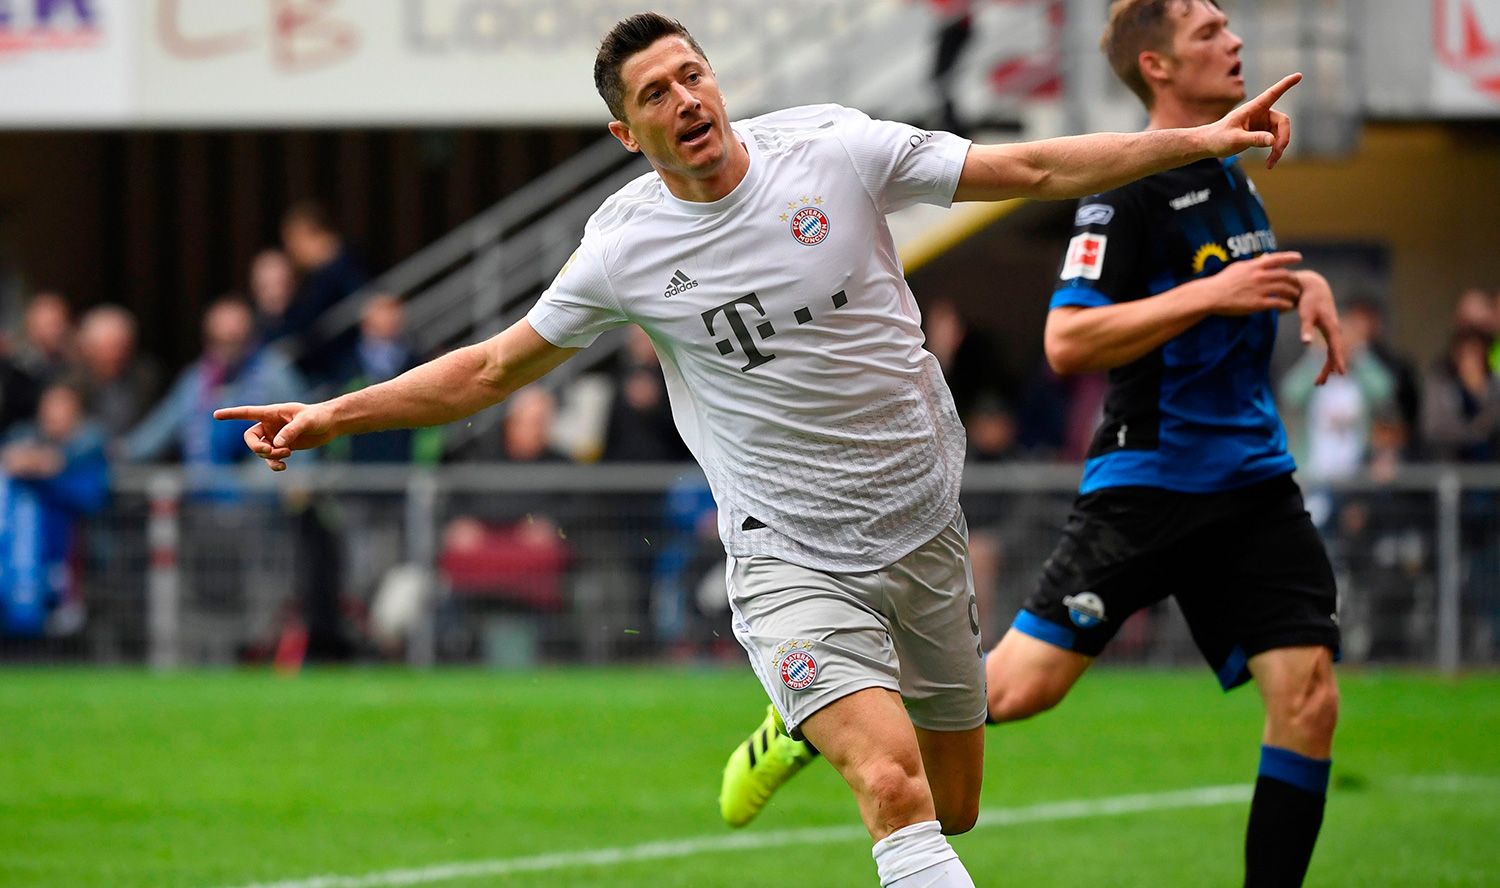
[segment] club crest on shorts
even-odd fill
[[[1107,619],[1104,605],[1101,598],[1092,592],[1083,592],[1076,595],[1069,595],[1064,597],[1063,604],[1068,608],[1071,621],[1080,628],[1087,629],[1095,627]]]
[[[811,642],[803,641],[792,641],[779,648],[779,675],[782,682],[792,691],[802,691],[814,683],[818,673],[818,663],[810,651]],[[781,651],[789,648],[785,653]]]

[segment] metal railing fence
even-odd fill
[[[725,603],[722,553],[706,486],[693,466],[463,464],[433,470],[325,464],[277,476],[249,466],[206,487],[172,467],[129,467],[118,474],[110,507],[85,523],[75,545],[73,593],[56,608],[41,638],[0,637],[0,661],[142,663],[157,668],[326,659],[399,660],[414,664],[487,663],[502,667],[544,662],[608,662],[637,657],[738,658]],[[1389,480],[1360,479],[1303,489],[1325,537],[1339,582],[1346,661],[1409,663],[1451,670],[1500,662],[1500,467],[1410,466]],[[1073,499],[1078,470],[1053,464],[970,466],[964,492],[986,641],[996,640],[1033,587]],[[1125,624],[1107,656],[1114,661],[1173,664],[1197,660],[1187,630],[1165,602]]]

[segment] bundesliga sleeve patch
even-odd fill
[[[1101,277],[1107,242],[1107,235],[1084,233],[1075,236],[1070,242],[1067,252],[1065,262],[1060,276],[1062,280],[1071,280],[1081,278],[1098,281]]]

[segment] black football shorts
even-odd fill
[[[1335,580],[1324,546],[1290,474],[1230,491],[1200,494],[1139,487],[1111,488],[1078,497],[1057,546],[1044,565],[1039,587],[1024,603],[1013,628],[1044,641],[1089,656],[1098,656],[1129,615],[1172,595],[1186,618],[1195,642],[1226,691],[1249,680],[1248,659],[1264,651],[1285,647],[1322,645],[1338,653],[1340,641]]]

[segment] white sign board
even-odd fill
[[[546,4],[442,0],[150,0],[157,10],[145,36],[139,67],[138,115],[149,121],[234,124],[273,123],[332,124],[524,120],[554,122],[603,119],[605,111],[592,86],[593,38],[537,40],[538,32],[565,28]]]
[[[1435,111],[1440,114],[1493,116],[1500,115],[1500,0],[1434,0],[1434,43],[1432,97]]]
[[[0,0],[0,124],[50,125],[119,124],[131,117],[132,55],[135,46],[133,0]]]

